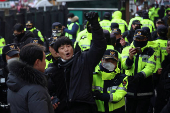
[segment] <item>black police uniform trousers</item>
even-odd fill
[[[134,98],[126,97],[126,109],[127,113],[147,113],[150,105],[150,98],[144,98],[140,99]]]

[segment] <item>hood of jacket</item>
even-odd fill
[[[26,64],[20,61],[12,61],[12,62],[8,64],[9,73],[7,83],[8,88],[13,91],[16,92],[20,90],[23,86],[31,84],[42,85],[40,86],[46,87],[47,85],[47,81],[44,73],[41,72]]]
[[[122,12],[120,11],[115,11],[112,15],[112,19],[121,19],[122,17]]]
[[[78,16],[74,16],[71,20],[71,22],[78,22],[79,18]]]

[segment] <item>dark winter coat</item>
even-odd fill
[[[25,45],[31,42],[31,39],[34,38],[34,34],[30,31],[25,31],[25,33],[23,37],[19,39],[16,37],[15,37],[13,42],[17,44],[17,45],[20,49]]]
[[[8,66],[9,72],[10,72],[8,76],[7,85],[9,89],[8,90],[8,96],[7,94],[8,103],[10,103],[10,107],[11,113],[53,113],[53,107],[51,103],[51,100],[46,87],[47,81],[44,74],[37,70],[25,64],[20,61],[12,61]]]
[[[169,27],[168,26],[168,22],[167,24],[168,19],[168,15],[167,15],[161,19],[163,19],[164,20],[165,26]]]
[[[76,52],[78,53],[74,54],[74,57],[67,62],[63,63],[64,62],[59,63],[59,67],[56,67],[56,75],[53,75],[53,78],[57,78],[52,80],[53,84],[58,85],[59,90],[55,89],[60,92],[56,92],[57,96],[59,94],[64,94],[57,98],[62,98],[63,101],[65,98],[65,107],[66,105],[69,110],[69,108],[74,109],[75,106],[77,110],[81,108],[81,104],[83,106],[89,106],[86,104],[95,104],[95,102],[92,95],[92,86],[93,72],[96,66],[100,61],[106,49],[106,41],[104,38],[103,34],[103,30],[100,28],[99,30],[93,31],[92,32],[93,43],[91,47],[88,51],[80,52]],[[54,81],[53,80],[57,80],[56,82]],[[66,96],[64,98],[63,95]],[[87,109],[91,110],[90,108]],[[59,86],[60,84],[61,88]]]

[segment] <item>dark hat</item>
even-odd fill
[[[164,25],[164,20],[162,19],[157,19],[156,23],[163,23]]]
[[[74,16],[74,14],[73,13],[69,13],[67,16],[69,19],[70,17],[73,18]]]
[[[29,20],[29,21],[26,22],[26,26],[33,26],[33,22]]]
[[[119,28],[119,24],[117,23],[111,23],[111,29],[115,28]]]
[[[166,26],[164,25],[159,25],[157,28],[158,35],[159,34],[167,34],[168,30]]]
[[[133,20],[132,24],[135,25],[135,24],[140,25],[142,25],[139,20]]]
[[[53,45],[58,38],[59,37],[51,37],[47,40],[49,41],[49,46],[53,46]]]
[[[112,28],[112,32],[115,34],[121,34],[121,30],[118,28],[114,28],[113,30]]]
[[[42,45],[44,45],[43,41],[42,41],[38,38],[32,38],[30,42],[30,43],[34,43]]]
[[[104,54],[103,59],[113,59],[117,61],[118,61],[118,52],[114,50],[110,49],[106,50]]]
[[[57,30],[62,28],[62,24],[59,22],[54,22],[52,25],[52,29],[53,29]]]
[[[105,12],[104,15],[104,19],[110,19],[110,13],[109,12]]]
[[[150,31],[149,27],[142,27],[142,28],[146,33],[146,34],[150,33]]]
[[[19,50],[18,46],[14,43],[10,43],[12,44],[8,44],[3,47],[2,52],[2,57],[5,62],[6,62],[6,57],[5,56],[7,55],[11,57],[16,54],[19,54]]]
[[[138,38],[142,39],[147,38],[146,36],[146,32],[142,29],[138,29],[136,30],[135,31],[134,38]]]

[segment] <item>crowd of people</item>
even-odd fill
[[[2,43],[4,44],[1,51],[3,63],[1,65],[2,69],[0,71],[0,94],[3,94],[0,98],[0,110],[4,113],[90,113],[170,113],[170,74],[170,53],[169,26],[170,9],[162,7],[160,9],[158,5],[151,5],[149,11],[137,11],[134,18],[130,20],[129,25],[122,18],[122,11],[114,11],[112,15],[108,12],[105,12],[101,22],[97,12],[89,12],[84,14],[85,19],[84,24],[84,30],[80,31],[79,18],[72,13],[67,14],[68,22],[67,26],[63,26],[59,21],[52,24],[52,34],[50,38],[44,39],[40,31],[35,27],[31,21],[27,21],[25,29],[22,24],[18,23],[13,27],[13,31],[14,39],[13,43],[6,45],[3,38]]]

